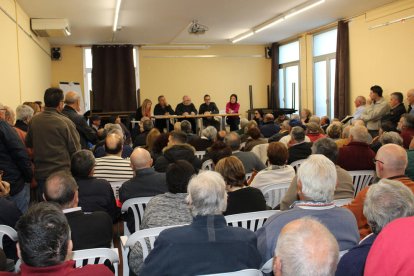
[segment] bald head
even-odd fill
[[[45,201],[53,202],[59,204],[62,209],[77,207],[78,201],[78,196],[77,192],[78,188],[77,184],[74,178],[68,173],[63,171],[59,171],[50,175],[47,179],[45,184],[44,197]]]
[[[80,97],[77,92],[71,91],[70,91],[66,93],[64,101],[66,105],[70,106],[76,110],[76,111],[80,111]]]
[[[274,116],[272,114],[268,113],[267,113],[264,118],[264,122],[269,122],[274,121]]]
[[[183,96],[183,104],[186,105],[190,105],[191,103],[191,99],[188,95],[184,95],[186,96]]]
[[[376,157],[377,162],[376,163],[376,167],[377,175],[381,178],[387,178],[395,176],[404,175],[408,163],[407,154],[404,148],[398,145],[394,144],[386,144],[381,147],[378,151]]]
[[[149,152],[146,150],[142,148],[136,148],[133,152],[130,157],[131,166],[135,172],[135,170],[137,170],[146,168],[150,168],[152,165],[153,161]]]
[[[115,133],[112,133],[108,134],[105,140],[105,151],[107,155],[116,155],[120,156],[122,155],[123,145],[123,139],[119,134]]]

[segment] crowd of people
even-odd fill
[[[152,111],[152,101],[146,99],[137,110],[134,118],[140,123],[129,128],[117,116],[102,126],[103,118],[93,115],[86,118],[80,114],[80,96],[75,92],[63,93],[61,89],[50,88],[45,91],[44,104],[25,102],[14,110],[0,104],[0,223],[16,229],[18,234],[17,248],[10,239],[5,238],[0,253],[0,271],[10,271],[16,261],[21,258],[20,275],[67,273],[71,275],[112,275],[111,269],[103,265],[93,265],[75,270],[70,251],[112,246],[114,224],[125,219],[129,232],[164,226],[177,226],[161,232],[147,258],[143,261],[143,250],[139,242],[131,248],[128,260],[131,275],[192,275],[228,272],[261,267],[268,264],[275,275],[408,275],[414,273],[411,260],[410,229],[414,222],[414,89],[407,91],[408,109],[404,105],[403,92],[391,92],[389,102],[384,101],[382,87],[375,85],[370,88],[369,99],[359,95],[355,100],[355,113],[343,121],[325,116],[317,117],[305,108],[298,114],[275,116],[257,110],[251,120],[237,116],[227,116],[228,129],[221,129],[214,115],[202,118],[203,127],[198,134],[193,117],[169,122],[164,119],[154,119],[152,115],[173,115],[216,114],[220,112],[208,94],[198,112],[187,95],[174,111],[162,95]],[[272,216],[255,232],[241,228],[228,226],[223,216],[268,210],[272,208],[281,210]],[[152,197],[146,207],[139,229],[135,229],[133,213],[121,214],[120,205],[131,198]],[[289,187],[277,206],[271,206],[261,190],[277,183],[288,183]],[[372,183],[356,194],[350,171],[376,171]],[[227,114],[239,114],[237,94],[232,94],[226,108]],[[114,192],[111,184],[119,184],[119,191]],[[343,206],[337,203],[342,200],[349,202]],[[201,158],[195,152],[205,152]]]

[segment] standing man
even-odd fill
[[[372,101],[371,105],[370,105],[365,109],[360,118],[367,126],[368,130],[372,137],[378,136],[379,129],[381,125],[381,121],[382,117],[389,113],[390,108],[388,104],[382,96],[383,92],[382,87],[375,85],[370,88],[370,97]]]
[[[183,102],[177,105],[176,110],[176,115],[181,115],[185,116],[192,115],[197,115],[197,111],[189,96],[185,95],[184,97],[183,95]],[[193,118],[186,118],[191,124],[193,133],[196,133],[196,120]],[[180,120],[181,121],[184,119]]]
[[[204,97],[204,103],[200,105],[199,112],[200,115],[205,114],[203,115],[218,114],[219,110],[217,106],[214,102],[211,102],[211,97],[207,93]],[[205,117],[207,118],[203,118],[203,123],[204,127],[211,126],[209,125],[213,126],[218,130],[220,130],[220,123],[213,118],[215,117]]]
[[[384,116],[382,120],[383,122],[386,121],[390,121],[392,124],[394,132],[395,131],[401,116],[405,113],[406,113],[406,109],[403,103],[403,94],[400,92],[395,92],[391,94],[389,103],[390,107],[390,113]]]
[[[175,115],[174,111],[171,106],[167,103],[165,96],[161,95],[158,98],[158,103],[155,105],[154,110],[154,114],[155,116],[164,115]],[[167,127],[166,119],[156,119],[155,122],[155,127],[159,129],[161,133],[162,131],[163,133],[164,128],[168,128]],[[167,129],[167,132],[171,131],[173,128],[171,123],[169,129]]]
[[[364,111],[366,107],[366,98],[363,96],[357,96],[354,102],[356,109],[353,115],[351,116],[353,117],[351,121],[360,119],[360,118]]]
[[[80,137],[80,142],[82,149],[88,149],[88,142],[95,144],[97,141],[97,135],[95,131],[88,125],[83,116],[79,115],[78,113],[80,110],[80,96],[75,92],[71,91],[66,93],[65,98],[65,106],[61,112],[68,117],[75,125]]]
[[[63,109],[64,98],[62,90],[57,88],[48,88],[45,92],[44,96],[45,108],[44,112],[38,113],[29,123],[26,139],[26,147],[33,148],[34,154],[34,176],[38,185],[38,196],[42,196],[45,181],[48,176],[54,172],[59,171],[64,171],[70,173],[71,155],[81,149],[80,138],[75,126],[73,122],[61,113]]]
[[[411,114],[414,114],[414,88],[407,91],[408,108],[408,111],[407,112]]]

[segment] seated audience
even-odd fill
[[[187,120],[183,120],[182,122],[181,120],[181,131],[185,133],[187,137],[186,142],[186,143],[190,143],[190,142],[193,138],[198,137],[197,135],[192,132],[192,127],[191,123]]]
[[[105,211],[111,216],[113,223],[117,221],[120,215],[120,209],[117,207],[113,190],[109,182],[104,179],[99,179],[93,176],[95,164],[95,159],[92,153],[88,150],[82,150],[73,154],[71,160],[71,171],[72,175],[75,179],[78,186],[78,192],[79,202],[78,204],[84,212]]]
[[[109,124],[105,124],[104,129],[106,131],[106,135],[104,136],[106,139],[106,136],[113,133],[117,133],[119,136],[123,138],[123,144],[121,156],[123,158],[129,158],[133,150],[131,146],[127,142],[125,139],[126,137],[125,133],[122,128],[119,124],[107,123]],[[94,156],[97,158],[103,157],[106,155],[105,146],[105,139],[101,139],[103,140],[99,142],[95,145],[94,152]],[[99,130],[98,132],[98,137],[99,135]]]
[[[225,157],[228,157],[232,155],[232,151],[230,147],[222,141],[217,140],[219,141],[214,142],[212,146],[211,147],[207,149],[206,153],[203,158],[202,163],[206,161],[211,159],[214,165],[220,160]]]
[[[226,190],[228,195],[227,208],[223,215],[229,215],[241,213],[260,211],[266,210],[266,201],[261,191],[253,187],[246,187],[245,172],[242,162],[236,157],[232,156],[221,159],[215,166],[215,171],[221,174],[226,184]]]
[[[132,137],[131,133],[126,126],[122,121],[120,115],[114,115],[109,118],[109,123],[114,124],[120,126],[124,135],[124,145],[131,145],[133,141],[132,142]],[[142,122],[148,119],[148,117],[146,117],[141,119]]]
[[[152,146],[152,149],[150,150],[149,151],[153,160],[153,163],[156,163],[157,159],[161,156],[163,155],[163,150],[166,146],[167,147],[169,139],[169,133],[161,133],[155,140]]]
[[[7,267],[7,259],[5,254],[3,250],[3,249],[0,248],[0,272],[5,271],[6,271]]]
[[[73,249],[77,250],[104,247],[110,248],[112,240],[112,219],[106,212],[98,211],[91,213],[84,213],[81,207],[78,206],[79,199],[78,194],[78,187],[74,178],[69,174],[63,171],[59,171],[50,175],[46,181],[45,187],[44,198],[46,201],[56,203],[62,210],[65,215],[70,226],[71,236],[73,243]]]
[[[359,240],[358,230],[355,218],[350,211],[337,207],[333,203],[335,187],[337,182],[337,175],[334,163],[324,156],[319,154],[314,154],[302,163],[298,171],[298,178],[297,187],[300,201],[296,202],[293,209],[278,213],[268,218],[265,224],[255,232],[258,239],[258,249],[262,256],[262,260],[266,261],[273,257],[273,253],[276,246],[277,240],[282,228],[288,223],[296,219],[308,216],[315,217],[328,228],[338,241],[339,246],[339,250],[346,250],[351,248],[357,244]]]
[[[241,118],[240,121],[240,129],[236,131],[238,135],[239,134],[242,137],[245,133],[247,125],[248,125],[249,121],[247,118]]]
[[[311,151],[312,143],[310,142],[306,142],[305,137],[307,137],[305,134],[305,130],[301,127],[296,126],[292,128],[290,135],[291,138],[288,144],[288,151],[289,153],[288,164],[290,164],[298,160],[306,159],[312,152]]]
[[[338,161],[338,165],[342,168],[349,171],[358,170],[375,170],[375,164],[371,161],[375,156],[375,152],[371,149],[369,145],[370,141],[370,136],[367,129],[362,126],[354,126],[350,131],[350,143],[346,145],[339,149]]]
[[[243,143],[245,143],[249,137],[249,135],[247,133],[250,128],[258,128],[258,124],[253,120],[249,120],[244,129],[243,134],[240,136],[242,144]],[[234,132],[238,133],[240,132],[236,131]]]
[[[260,127],[264,124],[263,123],[264,118],[263,120],[264,115],[262,110],[255,110],[254,112],[254,116],[253,120],[256,122],[258,127]]]
[[[209,127],[204,128],[201,133],[201,137],[196,136],[196,135],[193,137],[189,143],[191,145],[197,150],[195,151],[205,151],[213,144],[216,139],[217,135],[217,129],[213,126],[207,126]]]
[[[274,117],[272,114],[268,113],[269,114],[266,114],[263,120],[263,124],[260,127],[260,131],[262,135],[266,138],[268,138],[274,135],[280,131],[280,127],[274,123]]]
[[[20,268],[20,272],[14,273],[0,273],[0,275],[66,275],[70,276],[81,275],[97,275],[108,276],[113,274],[108,268],[101,264],[95,265],[87,265],[81,268],[75,268],[75,262],[71,260],[71,256],[73,245],[71,238],[71,231],[65,216],[55,205],[43,202],[32,206],[26,214],[20,218],[16,226],[18,238],[18,248],[19,256],[22,261]]]
[[[323,138],[326,136],[320,132],[320,126],[314,122],[311,122],[306,125],[307,126],[306,131],[306,136],[309,137],[310,141],[313,142],[317,141],[318,139]]]
[[[101,130],[101,117],[98,115],[93,115],[89,117],[89,122],[91,123],[89,123],[91,127],[95,132],[96,134],[100,128]]]
[[[393,144],[388,144],[381,147],[375,157],[376,174],[378,178],[395,180],[401,182],[413,191],[414,191],[414,182],[406,176],[404,174],[407,164],[407,155],[405,150],[400,146]],[[361,239],[371,233],[367,220],[363,213],[363,207],[366,196],[367,193],[372,186],[368,186],[360,191],[356,196],[352,202],[344,207],[350,210],[354,215],[357,221]]]
[[[371,247],[377,236],[386,225],[397,218],[410,216],[414,216],[414,196],[411,190],[400,182],[386,179],[382,179],[378,184],[372,185],[367,193],[364,205],[363,212],[373,233],[364,238],[357,246],[349,250],[341,259],[336,272],[336,276],[359,275],[364,275],[364,270],[365,262]]]
[[[168,229],[161,232],[155,243],[155,247],[146,259],[140,273],[142,275],[159,275],[167,273],[171,275],[197,275],[228,272],[251,268],[258,269],[261,263],[260,255],[256,247],[256,238],[252,232],[243,228],[228,226],[222,213],[226,210],[227,198],[224,181],[220,174],[212,171],[203,171],[191,179],[188,188],[188,200],[193,217],[193,221],[191,225]]]
[[[123,138],[117,133],[108,134],[105,140],[105,148],[106,156],[96,159],[96,163],[93,176],[100,179],[105,179],[110,182],[116,182],[130,180],[133,176],[133,172],[130,166],[129,160],[122,157],[123,147]]]
[[[157,158],[154,167],[156,171],[161,172],[165,172],[167,167],[171,163],[173,163],[178,160],[185,160],[192,164],[197,172],[201,167],[201,161],[195,155],[195,149],[190,145],[186,143],[187,135],[183,132],[172,131],[169,136],[168,146],[163,149],[163,155]]]
[[[376,153],[378,150],[382,145],[381,141],[380,140],[382,136],[386,133],[390,132],[394,132],[395,130],[391,122],[389,121],[382,121],[381,123],[381,127],[380,127],[378,136],[374,137],[370,145],[371,149]],[[388,140],[392,137],[387,136],[389,137],[385,140]],[[402,138],[400,137],[401,141],[402,141]],[[398,136],[400,136],[400,135],[398,133]],[[402,146],[402,142],[401,143]]]
[[[320,122],[320,124],[319,124],[322,129],[326,134],[327,130],[327,129],[330,125],[331,124],[330,119],[328,116],[322,116]]]
[[[250,184],[251,187],[259,188],[261,189],[266,187],[270,184],[291,182],[295,175],[295,171],[292,166],[286,164],[288,157],[288,151],[284,144],[280,142],[273,142],[268,145],[267,154],[269,165],[267,168],[257,173],[257,174],[254,178]]]
[[[407,154],[408,162],[407,167],[405,173],[409,178],[413,180],[414,178],[414,137],[411,142],[408,151],[407,149]]]
[[[145,146],[142,147],[147,150],[151,153],[153,149],[153,146],[156,140],[159,136],[161,134],[157,128],[152,128],[149,132],[146,138],[146,142]]]
[[[321,223],[317,220],[310,217],[305,217],[288,223],[283,227],[278,238],[273,260],[273,271],[274,275],[292,276],[327,275],[334,275],[339,257],[339,249],[337,241],[330,231]]]
[[[399,218],[393,221],[383,229],[376,239],[369,252],[364,271],[364,275],[368,276],[385,275],[414,275],[414,264],[412,260],[413,253],[413,249],[412,245],[414,241],[412,233],[412,230],[414,226],[414,217]]]
[[[334,196],[334,200],[342,199],[353,198],[354,192],[354,187],[352,178],[350,174],[342,168],[336,164],[338,154],[338,150],[336,144],[332,139],[328,138],[322,138],[317,141],[312,147],[312,154],[322,154],[335,164],[335,168],[337,175],[337,184],[335,188]],[[281,210],[288,210],[293,203],[297,200],[299,200],[298,196],[297,183],[297,178],[295,175],[292,181],[281,202],[280,207]]]
[[[250,151],[257,145],[261,144],[265,144],[267,143],[267,139],[261,137],[261,133],[259,129],[255,127],[248,129],[247,134],[249,136],[246,141],[244,148],[244,151]]]
[[[401,118],[396,129],[400,131],[400,134],[403,139],[404,148],[408,149],[411,141],[414,136],[414,114],[404,114]]]
[[[254,171],[252,170],[260,171],[266,167],[263,163],[254,153],[250,152],[244,152],[240,151],[241,143],[240,137],[237,133],[233,132],[232,132],[227,135],[226,136],[224,142],[230,147],[232,151],[232,155],[240,159],[243,164],[244,170],[245,168],[245,173],[251,173]]]
[[[289,135],[290,131],[290,127],[289,122],[291,121],[287,120],[284,120],[280,125],[280,131],[269,138],[268,141],[269,143],[273,142],[277,142],[282,138],[285,136]]]
[[[146,145],[146,139],[150,131],[154,128],[151,119],[147,118],[149,119],[144,120],[142,124],[143,126],[143,131],[136,136],[134,142],[133,147],[141,147]]]
[[[382,122],[386,121],[390,122],[392,126],[392,130],[395,131],[401,116],[406,113],[406,109],[403,102],[403,94],[400,92],[393,92],[392,94],[391,92],[389,103],[390,109],[389,113],[382,117]]]
[[[338,124],[332,124],[328,126],[326,130],[327,134],[327,136],[335,141],[341,139],[342,135],[342,126]]]
[[[191,164],[184,160],[178,160],[177,162],[169,165],[167,169],[166,176],[168,189],[167,193],[158,195],[152,198],[147,205],[140,227],[141,230],[150,228],[174,225],[181,225],[190,224],[192,221],[192,217],[186,200],[188,183],[193,175],[195,174],[195,171]],[[139,243],[136,243],[131,249],[129,257],[129,268],[137,275],[142,264],[142,249]]]
[[[302,123],[302,124],[306,124],[309,123],[310,118],[312,115],[311,111],[309,109],[305,108],[303,108],[300,112],[300,119]]]
[[[349,125],[345,127],[342,130],[341,138],[336,140],[335,141],[336,145],[337,143],[338,149],[339,149],[346,145],[348,145],[350,142],[350,137],[349,139],[350,133],[350,131],[353,126]]]

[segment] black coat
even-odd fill
[[[17,207],[14,202],[4,197],[0,197],[0,224],[9,226],[15,229],[15,226],[22,214],[20,210]],[[3,249],[5,253],[8,258],[16,260],[18,259],[17,255],[15,242],[8,238],[9,237],[4,237]]]
[[[295,161],[303,159],[306,159],[312,153],[311,146],[312,148],[312,143],[308,142],[304,142],[299,144],[291,146],[288,150],[289,156],[288,160],[288,164],[290,164]]]
[[[273,122],[266,122],[268,123],[264,123],[260,128],[260,131],[266,139],[276,134],[280,131],[280,127]]]
[[[89,141],[93,144],[95,144],[98,140],[96,132],[88,125],[83,116],[79,115],[73,108],[67,105],[65,105],[64,110],[63,108],[62,113],[68,117],[75,125],[80,137],[80,142],[82,149],[87,149],[88,147],[87,145]]]
[[[202,164],[200,159],[195,156],[195,150],[192,146],[185,144],[176,145],[168,147],[163,150],[163,156],[159,157],[155,163],[154,167],[156,171],[161,172],[165,172],[169,164],[174,162],[178,160],[185,160],[192,164],[195,170],[198,171],[201,167]]]
[[[391,109],[390,108],[390,113],[389,113],[382,118],[382,122],[386,121],[390,121],[395,129],[396,129],[398,123],[401,117],[405,112],[406,114],[406,109],[404,105],[402,103],[397,106]]]

